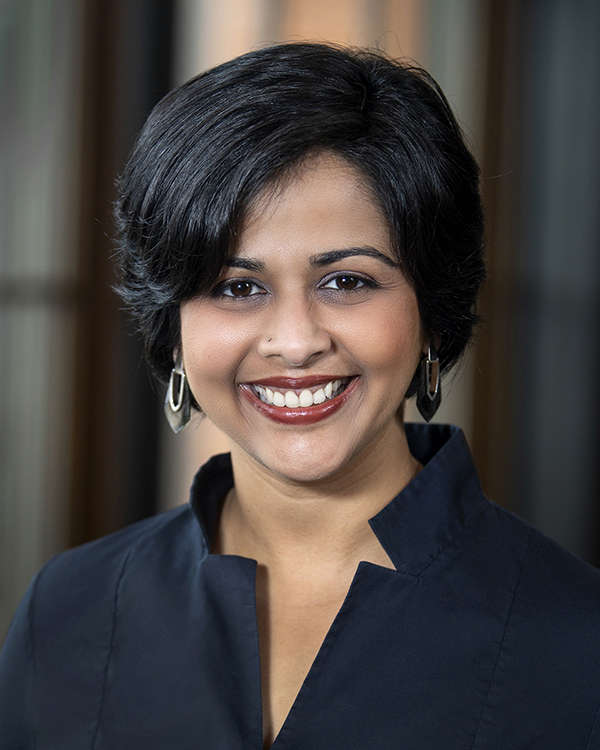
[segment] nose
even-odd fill
[[[258,352],[265,357],[279,357],[289,366],[298,367],[309,363],[316,357],[329,351],[332,345],[331,336],[323,326],[316,311],[307,300],[296,299],[282,301],[271,309],[269,319],[265,323],[258,345]]]

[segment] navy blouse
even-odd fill
[[[587,750],[600,748],[600,574],[483,496],[464,437],[455,427],[408,426],[410,449],[426,468],[369,523],[397,570],[361,562],[346,598],[273,745],[273,750],[399,750],[513,750]],[[16,615],[0,659],[0,748],[7,749],[70,750],[262,750],[261,688],[255,596],[255,560],[208,554],[220,503],[233,482],[229,456],[217,456],[200,470],[193,485],[191,503],[54,558],[35,578]]]

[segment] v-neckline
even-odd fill
[[[397,574],[396,570],[365,561],[360,561],[356,569],[347,592],[317,651],[309,669],[278,732],[269,746],[264,745],[263,738],[263,750],[282,750],[285,746],[287,735],[291,734],[298,715],[301,713],[305,697],[322,670],[326,661],[328,652],[334,644],[337,634],[343,626],[346,615],[352,606],[352,602],[355,597],[356,588],[360,585],[360,578],[365,567],[377,569],[393,575]],[[261,697],[261,719],[264,719],[264,705],[262,699],[262,670],[258,687]],[[258,638],[258,618],[256,646],[258,650],[257,654],[260,664],[260,650]]]

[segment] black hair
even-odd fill
[[[150,367],[160,381],[165,382],[173,365],[173,352],[180,342],[179,304],[212,288],[233,248],[245,214],[263,191],[286,177],[311,154],[328,152],[345,160],[362,174],[386,216],[402,269],[416,292],[423,329],[429,337],[438,339],[442,371],[448,370],[458,359],[470,339],[476,319],[476,299],[486,271],[483,255],[483,215],[479,191],[479,171],[449,106],[437,83],[424,70],[389,59],[379,53],[324,44],[296,43],[273,46],[246,54],[201,74],[165,96],[154,109],[143,128],[121,178],[116,213],[122,282],[118,290],[137,317]],[[416,392],[415,378],[407,395]]]

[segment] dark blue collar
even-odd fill
[[[423,470],[386,506],[369,523],[397,570],[418,576],[484,507],[486,503],[464,434],[459,428],[449,425],[406,424],[405,428],[411,454],[424,465]]]
[[[369,522],[371,527],[398,571],[411,575],[419,575],[470,522],[486,504],[465,437],[459,428],[449,425],[406,424],[406,434],[412,455],[424,465],[423,471]],[[221,454],[210,459],[197,473],[191,489],[191,506],[202,528],[206,554],[214,535],[223,499],[233,485],[230,454]]]

